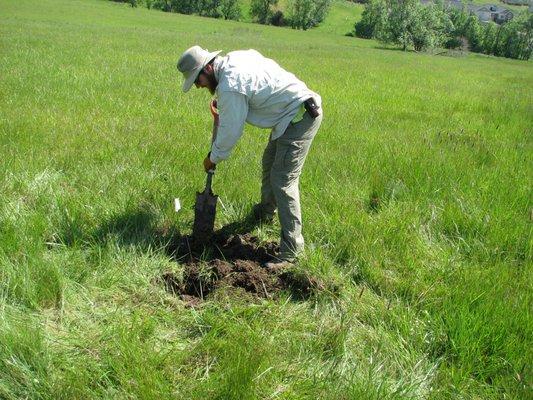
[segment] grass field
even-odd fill
[[[337,0],[332,2],[330,10],[324,22],[312,30],[323,33],[341,35],[345,35],[354,32],[354,24],[361,19],[361,16],[365,5],[342,0]]]
[[[533,71],[532,63],[476,55],[454,58],[383,49],[376,42],[344,37],[345,28],[301,31],[169,14],[97,0],[0,1],[0,399],[527,399],[532,397],[532,179]],[[191,233],[195,192],[202,187],[205,175],[201,166],[211,135],[207,93],[195,90],[183,96],[174,63],[183,50],[196,43],[211,49],[255,48],[295,73],[323,97],[325,119],[311,150],[300,182],[307,252],[299,268],[337,287],[338,291],[318,290],[306,301],[287,295],[277,300],[249,301],[241,296],[221,293],[196,308],[188,308],[158,282],[163,273],[184,268],[168,256],[167,242],[178,235]],[[259,197],[260,156],[269,133],[248,126],[231,159],[219,165],[214,187],[222,202],[217,213],[217,227],[242,220]],[[278,225],[254,230],[262,240],[277,240]],[[173,209],[173,199],[179,196],[184,207],[177,215]]]

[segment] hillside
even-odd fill
[[[326,17],[325,21],[318,26],[312,29],[324,33],[330,33],[340,35],[344,35],[348,33],[353,32],[355,23],[360,20],[362,12],[364,9],[364,4],[355,3],[345,0],[333,0],[331,4],[330,10]],[[250,1],[244,1],[241,3],[242,9],[243,22],[251,22],[252,20],[249,14],[250,5]],[[286,0],[278,0],[278,8],[281,10],[286,10],[288,1]]]
[[[533,64],[478,55],[434,56],[385,48],[375,42],[342,36],[353,24],[347,19],[359,6],[336,7],[324,26],[306,32],[166,13],[100,0],[0,1],[0,398],[5,399],[476,399],[528,399],[532,389],[532,189]],[[187,261],[177,250],[191,232],[195,194],[205,183],[202,161],[208,151],[212,124],[206,91],[181,92],[182,80],[175,68],[179,55],[192,44],[225,51],[253,47],[294,73],[322,96],[325,120],[312,146],[300,181],[307,251],[294,273],[301,286],[258,286],[261,295],[233,286],[212,288],[192,304],[178,294]],[[259,197],[261,156],[269,132],[248,126],[230,159],[218,165],[213,187],[220,198],[215,226],[235,233],[248,227],[242,223]],[[262,247],[278,240],[279,223],[257,226],[250,232]],[[198,264],[207,265],[213,256],[206,251]],[[181,199],[182,210],[174,211],[174,198]]]

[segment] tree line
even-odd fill
[[[280,26],[289,26],[295,29],[301,29],[305,30],[315,26],[322,22],[329,11],[331,0],[290,0],[285,10],[281,10],[278,6],[278,0],[251,0],[250,9],[250,15],[256,23]],[[157,9],[162,11],[196,15],[215,18],[238,20],[242,19],[242,11],[238,0],[111,0],[130,4],[133,8],[141,5],[151,9]]]
[[[383,43],[398,45],[404,50],[411,48],[418,51],[440,48],[454,49],[468,46],[469,51],[517,59],[528,60],[533,52],[533,14],[526,11],[519,14],[510,21],[500,25],[491,22],[481,23],[476,15],[470,14],[465,6],[461,9],[449,7],[440,1],[422,5],[419,0],[370,0],[366,5],[360,21],[355,24],[355,36],[363,38],[374,38]]]

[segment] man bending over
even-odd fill
[[[220,57],[220,51],[211,52],[194,45],[183,53],[177,63],[177,67],[184,77],[183,91],[187,93],[193,84],[198,88],[206,88],[212,94],[217,96],[217,106],[219,114],[219,124],[217,134],[210,151],[204,162],[206,172],[229,157],[236,143],[242,134],[245,122],[261,128],[271,128],[270,139],[262,156],[262,175],[261,202],[253,207],[253,214],[256,219],[265,222],[271,222],[277,209],[281,228],[280,251],[279,261],[267,264],[267,268],[283,268],[294,262],[304,246],[299,193],[299,179],[306,156],[322,121],[321,97],[310,89],[294,75],[283,69],[274,61],[263,56],[255,50],[234,51]]]

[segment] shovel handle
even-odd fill
[[[205,190],[209,193],[211,193],[212,179],[215,172],[213,169],[212,169],[207,172],[206,184],[206,188]]]
[[[217,107],[217,100],[213,99],[210,103],[210,110],[212,114],[213,118],[213,127],[212,131],[211,144],[215,141],[217,134],[218,129],[219,117]],[[206,185],[206,190],[208,193],[212,193],[211,187],[212,185],[212,179],[215,172],[215,168],[208,170],[207,174]]]

